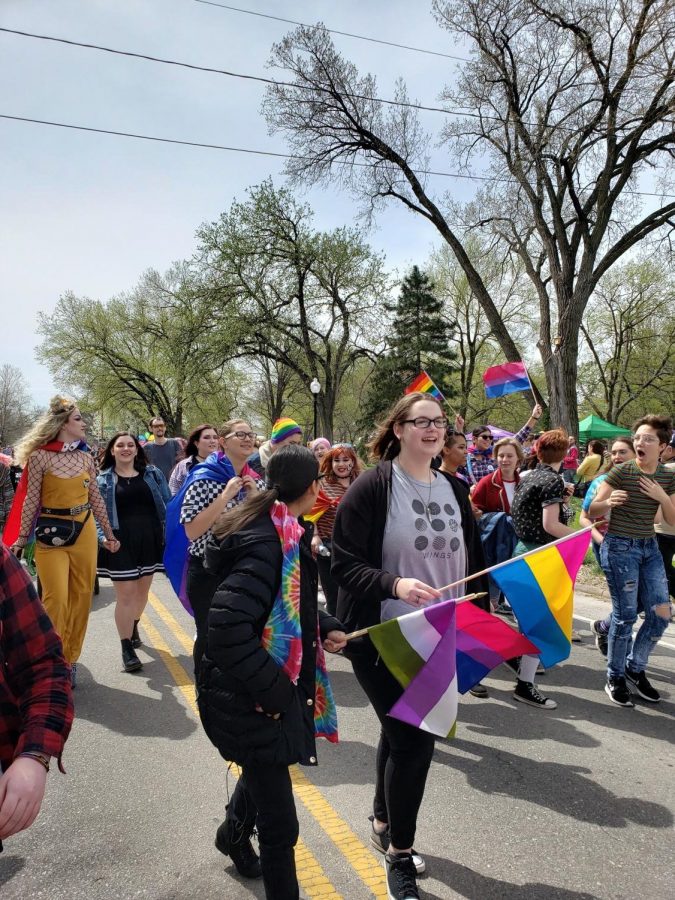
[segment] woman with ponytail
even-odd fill
[[[296,900],[299,896],[294,855],[298,826],[289,770],[291,764],[316,765],[316,736],[337,742],[337,720],[322,650],[336,652],[346,645],[341,623],[317,608],[317,571],[300,517],[313,507],[319,488],[319,466],[310,449],[290,445],[273,454],[266,471],[268,491],[254,495],[218,519],[207,546],[204,564],[220,581],[208,614],[208,642],[198,675],[198,706],[206,733],[225,759],[238,763],[242,771],[216,838],[217,849],[231,857],[241,876],[252,878],[262,875],[267,900]],[[255,827],[259,837],[260,858],[254,851],[250,840]]]

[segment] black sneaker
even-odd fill
[[[371,823],[371,833],[370,842],[372,846],[380,852],[384,854],[388,853],[390,842],[390,833],[388,827],[384,832],[379,833],[375,830],[374,823],[374,816],[370,815],[369,819]],[[425,861],[413,847],[411,854],[417,875],[424,874],[426,867]]]
[[[608,651],[608,634],[600,628],[605,620],[597,620],[592,623],[592,630],[595,635],[595,644],[597,648],[606,659]]]
[[[625,707],[633,707],[634,705],[631,699],[631,693],[627,686],[625,678],[620,676],[608,676],[605,687],[605,691],[613,703]]]
[[[557,708],[557,702],[549,698],[542,695],[537,689],[533,683],[523,681],[518,678],[513,696],[515,700],[542,709],[553,709]]]
[[[258,854],[254,850],[251,840],[252,832],[248,834],[245,829],[239,828],[231,821],[226,818],[221,824],[216,832],[215,845],[220,852],[230,857],[240,875],[246,878],[253,879],[262,877],[262,871]]]
[[[415,867],[413,862],[412,855],[407,853],[394,855],[387,853],[384,859],[384,864],[387,886],[387,897],[391,900],[419,900],[419,893],[417,888]]]
[[[508,617],[513,617],[514,615],[512,607],[506,603],[500,600],[494,611],[496,614]]]
[[[487,688],[481,683],[479,683],[470,688],[469,693],[473,696],[478,698],[485,699],[489,698],[489,694]]]
[[[655,703],[659,702],[661,698],[659,693],[651,684],[647,678],[644,671],[637,673],[626,666],[625,673],[626,679],[636,688],[638,695],[649,702]]]
[[[505,660],[505,664],[513,671],[518,675],[521,660],[520,656],[516,657]]]

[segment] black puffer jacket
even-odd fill
[[[208,646],[200,669],[197,698],[201,719],[208,737],[226,759],[242,764],[317,764],[313,717],[315,686],[317,600],[317,573],[306,535],[301,542],[301,621],[303,640],[303,660],[298,683],[294,686],[282,670],[261,645],[261,636],[280,586],[282,562],[281,542],[269,515],[265,513],[240,532],[225,539],[220,546],[213,538],[207,546],[204,563],[208,570],[219,574],[221,581],[212,601],[208,621]],[[331,630],[343,628],[336,619],[320,611],[321,639]],[[278,720],[255,710],[257,704],[267,713],[281,713]]]

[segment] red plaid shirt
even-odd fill
[[[0,766],[5,770],[17,755],[27,751],[36,751],[58,758],[59,762],[73,719],[73,704],[70,683],[70,669],[63,656],[61,642],[37,595],[30,579],[17,559],[0,542]]]

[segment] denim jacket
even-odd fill
[[[142,476],[150,489],[154,500],[159,520],[164,529],[166,519],[166,504],[172,498],[165,478],[161,470],[154,466],[148,464]],[[112,529],[117,529],[119,525],[115,497],[115,490],[117,482],[117,477],[113,468],[109,468],[101,471],[97,477],[97,481],[100,493],[105,503],[108,516]],[[101,533],[99,539],[103,538]]]

